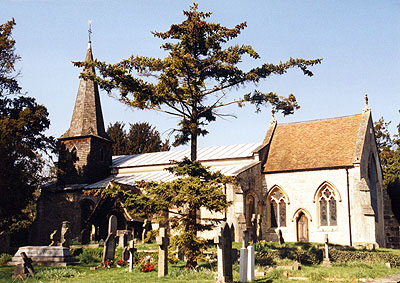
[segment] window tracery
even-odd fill
[[[336,199],[335,195],[333,191],[330,187],[326,185],[320,190],[318,198],[319,210],[319,222],[320,226],[336,226],[337,224],[337,210]]]
[[[282,192],[278,187],[275,187],[269,194],[267,200],[267,201],[269,208],[268,214],[269,223],[271,228],[284,227],[286,227],[286,210],[287,200],[285,196]]]

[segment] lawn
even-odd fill
[[[263,255],[274,260],[273,266],[284,267],[280,269],[274,268],[260,260],[256,261],[264,266],[256,265],[257,272],[256,277],[256,282],[268,282],[272,283],[285,282],[359,282],[387,276],[391,274],[400,273],[400,267],[388,268],[383,261],[377,262],[373,255],[379,253],[392,254],[400,259],[400,252],[396,250],[380,249],[374,252],[361,251],[362,257],[366,252],[372,256],[365,260],[359,260],[344,262],[332,262],[332,267],[324,267],[319,264],[302,265],[300,270],[291,270],[287,268],[293,264],[294,260],[287,257],[278,259],[271,257],[277,255],[269,252],[281,248],[285,249],[286,255],[290,255],[287,250],[301,254],[310,253],[308,259],[313,259],[310,254],[316,251],[309,248],[299,249],[299,244],[288,243],[283,246],[267,243],[264,248],[268,253]],[[139,266],[135,267],[133,272],[129,274],[127,266],[106,268],[100,266],[102,248],[90,249],[86,248],[79,257],[81,263],[75,266],[63,267],[50,267],[34,266],[36,273],[35,277],[27,279],[22,282],[82,282],[83,283],[99,282],[214,282],[217,275],[216,263],[201,262],[197,271],[189,271],[184,268],[185,263],[181,261],[174,264],[169,264],[169,274],[163,278],[157,278],[157,271],[142,273]],[[23,281],[10,278],[15,268],[14,266],[0,265],[0,282],[21,282]],[[146,253],[139,253],[138,259],[151,255],[157,270],[157,253]],[[234,281],[238,283],[239,275],[239,266],[236,262],[233,266]],[[156,250],[157,246],[153,244],[136,246],[140,250]],[[116,259],[120,258],[121,249],[117,249]],[[234,248],[240,247],[240,243],[235,243]],[[354,254],[361,252],[354,250]],[[95,271],[92,267],[98,267]]]

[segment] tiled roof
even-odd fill
[[[352,166],[358,132],[360,125],[362,114],[358,114],[350,116],[321,120],[310,121],[297,123],[278,124],[272,137],[269,151],[267,161],[264,167],[264,173],[312,169],[323,168],[330,168],[346,166]]]

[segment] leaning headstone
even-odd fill
[[[81,232],[80,239],[81,237],[81,244],[85,245],[88,244],[89,244],[90,240],[90,233],[89,229],[84,228]]]
[[[131,240],[129,243],[129,250],[128,248],[129,256],[129,272],[132,272],[133,268],[133,259],[134,253],[135,253],[137,249],[134,246],[134,240]]]
[[[56,230],[54,230],[53,233],[50,234],[50,242],[49,246],[56,246],[58,243],[58,231]]]
[[[255,279],[255,255],[254,248],[253,246],[249,246],[247,247],[248,253],[247,272],[247,278],[248,282],[253,282]]]
[[[329,243],[328,234],[325,234],[325,238],[324,251],[323,266],[331,266],[331,263],[329,257]]]
[[[70,235],[70,222],[66,221],[63,221],[62,223],[61,232],[60,241],[60,245],[64,247],[69,247],[70,245],[70,240],[71,242]]]
[[[232,243],[231,234],[229,226],[226,222],[223,222],[220,227],[218,234],[213,241],[217,244],[218,272],[218,278],[219,282],[230,282],[233,280],[232,271]]]
[[[116,241],[117,221],[117,217],[113,215],[112,214],[109,218],[108,235],[104,243],[103,258],[103,262],[105,262],[108,260],[113,262],[115,257]]]
[[[165,227],[160,227],[159,237],[156,238],[156,241],[159,246],[158,267],[158,277],[163,277],[168,274],[168,251],[169,239],[167,233],[167,231]]]
[[[4,253],[8,253],[9,252],[10,244],[10,239],[8,233],[6,231],[2,231],[1,233],[0,231],[0,254]]]
[[[278,233],[279,243],[280,245],[281,243],[281,245],[285,243],[282,232],[279,228],[277,232]]]
[[[242,247],[240,250],[240,263],[239,282],[244,283],[248,282],[247,281],[247,268],[248,256],[248,252],[247,248]]]
[[[19,264],[14,272],[12,278],[17,278],[24,279],[29,276],[34,276],[35,271],[32,265],[32,260],[27,256],[25,252],[23,252],[22,251],[21,256],[23,260],[23,264]]]

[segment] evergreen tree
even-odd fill
[[[130,129],[127,134],[124,128],[125,124],[121,122],[115,122],[114,124],[110,124],[107,129],[107,133],[110,137],[113,142],[113,155],[128,155],[164,151],[168,151],[170,148],[168,140],[162,142],[159,132],[147,122],[138,122],[130,125]]]
[[[34,197],[34,192],[43,181],[42,170],[45,163],[41,155],[55,149],[54,139],[45,136],[44,132],[50,125],[46,108],[42,105],[37,104],[34,98],[22,94],[17,79],[18,74],[15,70],[15,64],[20,58],[15,52],[15,42],[12,37],[12,30],[15,23],[14,19],[0,26],[0,149],[0,230],[12,230],[25,221],[28,216],[23,211]]]
[[[207,134],[206,126],[216,118],[227,115],[219,112],[223,107],[233,104],[240,106],[247,102],[255,105],[258,112],[262,105],[271,105],[274,111],[281,111],[284,115],[291,114],[299,107],[294,96],[282,97],[273,92],[263,93],[257,89],[240,97],[229,96],[229,91],[252,83],[256,84],[261,80],[273,75],[280,75],[286,73],[288,69],[295,67],[300,68],[305,75],[312,76],[309,66],[319,64],[321,60],[290,59],[277,65],[265,63],[246,71],[239,67],[246,55],[253,59],[260,59],[259,54],[249,45],[240,45],[227,46],[228,42],[237,37],[246,26],[245,22],[237,25],[233,28],[228,28],[216,23],[206,22],[212,13],[198,11],[198,6],[195,2],[190,10],[183,12],[186,18],[181,24],[173,24],[167,32],[154,32],[153,35],[163,40],[170,40],[161,46],[168,54],[165,58],[134,56],[115,64],[109,64],[97,61],[93,63],[99,71],[99,77],[82,74],[82,76],[95,79],[103,89],[109,92],[117,88],[121,95],[120,100],[128,105],[141,109],[151,109],[177,117],[179,121],[173,146],[190,143],[191,155],[189,160],[175,163],[179,168],[171,169],[171,171],[181,177],[187,178],[185,182],[175,181],[171,183],[144,186],[145,195],[157,195],[159,206],[148,200],[148,206],[163,209],[163,204],[170,194],[180,198],[172,203],[178,207],[184,207],[183,216],[184,227],[180,238],[185,240],[179,248],[186,251],[187,267],[196,266],[196,250],[201,242],[196,233],[205,227],[200,227],[197,212],[199,199],[209,200],[210,191],[221,189],[217,186],[212,186],[207,190],[208,183],[203,180],[203,168],[197,161],[197,138]],[[213,211],[224,211],[228,206],[225,195],[215,193],[214,205],[202,204]],[[130,191],[117,194],[121,201],[128,199],[143,200]],[[76,66],[84,66],[88,63],[78,62]]]

